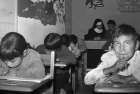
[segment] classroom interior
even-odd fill
[[[77,36],[85,42],[86,48],[86,52],[83,56],[82,58],[83,58],[84,69],[87,72],[91,69],[95,68],[98,64],[100,62],[100,58],[101,56],[105,51],[103,48],[107,40],[85,40],[84,37],[88,32],[89,28],[91,28],[95,19],[99,18],[103,20],[105,26],[107,29],[107,22],[110,18],[111,19],[115,20],[117,25],[121,24],[123,23],[132,25],[136,30],[140,35],[140,32],[140,1],[138,0],[85,0],[0,0],[0,40],[6,33],[11,32],[17,32],[23,35],[27,41],[31,44],[32,47],[36,48],[38,45],[43,44],[45,36],[50,33],[54,32],[60,34],[60,35],[65,33],[68,34],[73,34]],[[74,94],[92,94],[94,93],[93,88],[95,87],[91,86],[87,86],[85,85],[83,79],[82,81],[82,86],[76,85],[74,83],[74,89],[76,89],[76,93]],[[53,91],[52,86],[51,88],[47,94],[53,94]],[[33,6],[28,5],[29,2],[31,2]],[[57,7],[57,3],[61,3],[60,6]],[[46,3],[44,5],[44,2],[48,2]],[[45,8],[47,10],[44,10],[44,6]],[[63,90],[62,93],[63,94]]]

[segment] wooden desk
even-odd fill
[[[64,70],[62,69],[67,68],[66,70],[69,70],[70,76],[70,80],[71,86],[73,90],[73,94],[76,94],[76,77],[75,64],[67,65],[63,63],[65,62],[61,62],[57,61],[57,63],[55,65],[55,69],[59,68],[60,69]],[[55,72],[53,72],[57,74],[57,70],[54,70],[56,71]],[[54,85],[55,83],[55,81],[58,81],[56,80],[54,80]],[[55,79],[55,74],[54,75],[54,79]],[[55,86],[54,89],[56,88]],[[61,70],[61,72],[62,72],[62,71]],[[61,75],[61,74],[60,73],[60,75]]]
[[[85,64],[86,68],[86,72],[87,72],[92,69],[96,67],[100,61],[100,58],[101,56],[104,52],[103,48],[107,41],[105,40],[96,41],[94,40],[87,40],[89,41],[85,41],[87,47],[86,60],[88,61],[84,62],[87,64]]]
[[[100,93],[140,93],[140,82],[139,84],[137,83],[131,83],[125,84],[117,83],[113,83],[109,82],[111,83],[107,82],[103,82],[101,83],[97,83],[95,86],[95,87],[94,91]]]
[[[47,75],[44,80],[40,81],[42,82],[36,81],[31,81],[27,80],[29,81],[21,80],[23,81],[19,80],[12,80],[14,79],[10,80],[4,79],[0,79],[0,90],[10,91],[25,92],[31,92],[35,90],[45,84],[47,84],[47,81],[48,83],[51,79],[52,78],[51,75]]]
[[[101,41],[85,41],[87,48],[88,49],[102,49],[105,44],[107,41],[103,40],[99,40]]]

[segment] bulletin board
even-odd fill
[[[118,8],[120,12],[140,12],[140,0],[119,0],[117,1],[118,5]]]

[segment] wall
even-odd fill
[[[51,32],[55,32],[61,34],[65,32],[65,25],[66,24],[62,23],[63,20],[58,18],[61,18],[57,16],[57,13],[55,17],[55,12],[58,11],[55,6],[55,9],[57,10],[54,10],[53,4],[51,3],[41,2],[38,3],[36,2],[32,4],[31,2],[30,4],[30,0],[28,1],[29,0],[24,1],[24,0],[22,1],[18,1],[18,10],[19,8],[18,15],[18,32],[24,35],[28,42],[33,46],[38,46],[38,45],[43,43],[44,41],[45,36]],[[24,8],[25,9],[28,8],[28,10],[23,12]],[[51,4],[52,4],[52,6],[50,6]],[[61,22],[59,21],[61,20]]]
[[[56,25],[42,25],[40,21],[38,20],[37,20],[30,18],[18,17],[17,14],[17,0],[0,0],[0,39],[8,32],[18,32],[22,34],[31,45],[36,47],[38,45],[43,43],[44,38],[48,33],[52,32],[56,32],[60,34],[64,33],[65,31],[65,25],[58,22],[57,21]]]
[[[15,31],[16,26],[15,23],[16,25],[15,14],[16,16],[15,12],[16,8],[15,7],[15,0],[0,0],[0,40],[7,32],[11,32]]]
[[[49,25],[45,25],[47,26],[42,25],[40,21],[38,20],[28,18],[18,17],[18,32],[22,34],[23,34],[26,39],[31,45],[36,47],[37,46],[40,44],[42,44],[44,41],[45,36],[49,33],[52,32],[56,32],[60,34],[61,34],[65,32],[65,26],[63,24]]]
[[[140,12],[121,12],[118,10],[118,6],[117,1],[119,0],[103,0],[104,2],[104,7],[97,7],[96,9],[92,8],[89,8],[85,6],[85,4],[86,0],[72,0],[72,33],[73,33],[82,38],[83,38],[86,33],[87,35],[88,30],[92,25],[94,20],[97,18],[102,18],[105,24],[106,24],[107,20],[110,19],[114,19],[117,23],[118,24],[122,23],[126,23],[134,26],[139,33],[140,33],[140,17],[139,19],[140,15]]]

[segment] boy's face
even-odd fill
[[[103,25],[102,22],[97,22],[96,26],[98,29],[102,29]]]
[[[131,60],[131,56],[132,58],[136,49],[136,43],[132,36],[130,35],[120,35],[120,36],[114,39],[114,41],[113,48],[118,58],[122,60],[128,61],[130,58]]]
[[[108,29],[111,30],[115,30],[115,25],[111,24],[108,24]]]

